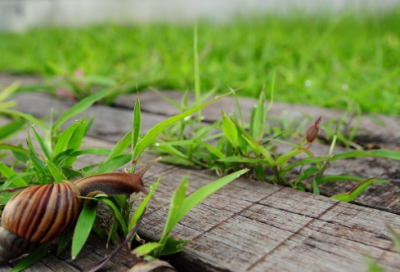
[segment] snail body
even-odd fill
[[[25,189],[12,197],[8,202],[3,211],[0,232],[0,264],[16,258],[24,254],[32,251],[42,244],[59,237],[73,227],[78,219],[82,204],[80,196],[92,196],[98,193],[104,193],[110,196],[122,194],[129,194],[141,192],[147,194],[143,184],[142,178],[145,173],[158,159],[145,166],[141,171],[134,174],[128,173],[112,173],[92,176],[81,179],[74,182],[66,181],[57,184],[41,185],[33,186]]]

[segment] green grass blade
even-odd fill
[[[48,160],[51,160],[52,158],[51,149],[50,151],[49,146],[46,145],[43,138],[37,133],[36,129],[33,126],[31,127],[35,135],[35,136],[41,147]]]
[[[226,157],[218,160],[219,162],[236,163],[259,163],[264,164],[270,166],[269,162],[261,158],[253,158],[238,156],[229,156],[231,157]]]
[[[68,180],[64,174],[50,161],[46,161],[47,165],[49,170],[56,182],[57,183],[59,183],[63,181]]]
[[[113,148],[109,154],[107,158],[104,162],[105,163],[109,162],[110,161],[116,157],[120,155],[128,148],[131,143],[132,139],[132,133],[131,131],[125,135]]]
[[[372,179],[368,179],[360,183],[350,190],[349,192],[337,194],[331,197],[333,199],[334,199],[345,202],[349,202],[355,199],[356,198],[363,192],[373,183],[375,178],[370,178]]]
[[[249,171],[249,169],[244,169],[239,171],[238,171],[229,175],[219,179],[208,184],[199,189],[187,197],[181,207],[178,213],[174,219],[176,223],[180,221],[189,211],[206,198],[210,195],[214,193],[224,186],[228,184],[234,180],[238,178],[245,173]]]
[[[131,161],[131,155],[130,153],[126,153],[116,157],[110,161],[100,166],[97,170],[92,173],[92,171],[89,172],[93,174],[98,174],[109,173],[120,167],[124,166],[126,164]]]
[[[60,135],[55,146],[54,151],[54,157],[56,157],[61,153],[67,150],[68,146],[68,144],[73,134],[77,127],[78,127],[79,123],[80,122],[76,121]]]
[[[230,117],[223,112],[222,111],[223,118],[222,129],[224,133],[226,138],[227,138],[234,148],[237,148],[239,143],[238,142],[238,134],[235,123],[233,121]]]
[[[159,242],[161,245],[157,250],[155,254],[156,259],[157,258],[165,245],[165,243],[169,235],[174,227],[179,221],[180,220],[176,218],[184,202],[186,193],[186,189],[188,184],[188,180],[186,175],[182,181],[178,188],[176,189],[171,198],[170,206],[166,223],[163,232],[162,236]]]
[[[253,111],[250,122],[250,133],[255,140],[255,141],[259,142],[262,138],[264,136],[265,128],[265,87],[263,87],[263,89],[260,94],[259,99],[256,105],[254,106]]]
[[[161,244],[159,243],[153,242],[149,242],[151,243],[147,243],[135,248],[132,252],[133,253],[134,253],[139,257],[147,255],[157,248],[161,247]]]
[[[132,159],[137,160],[147,147],[151,145],[155,140],[157,136],[169,126],[177,122],[199,110],[230,94],[230,93],[223,95],[218,97],[212,100],[195,107],[194,108],[172,117],[158,124],[151,128],[145,136],[139,141],[134,150],[134,155]]]
[[[107,204],[113,211],[115,216],[119,221],[119,222],[125,237],[128,233],[128,230],[125,221],[122,216],[119,210],[114,203],[110,200],[106,198],[102,197],[101,198],[97,198],[98,200]]]
[[[194,79],[196,103],[200,104],[201,95],[200,70],[199,64],[198,49],[198,41],[197,24],[195,24],[194,29],[194,40],[193,44],[194,64]],[[200,108],[197,114],[198,123],[201,123],[201,111]]]
[[[79,150],[83,141],[84,133],[85,135],[86,124],[86,120],[87,119],[83,118],[73,133],[68,143],[68,150],[77,151]],[[65,161],[65,165],[68,166],[72,166],[72,164],[76,161],[76,157],[71,157]]]
[[[71,252],[71,256],[74,260],[83,247],[86,241],[89,236],[91,230],[95,219],[96,218],[97,202],[91,201],[83,208],[78,219],[77,223],[75,227],[72,243]]]
[[[18,175],[11,169],[2,162],[0,162],[0,171],[2,175],[8,179],[9,179],[14,177]],[[11,182],[17,187],[23,187],[28,185],[20,176],[19,178],[15,178],[11,181],[7,182],[3,185],[3,190],[7,189],[7,188]]]
[[[149,201],[158,187],[161,180],[161,176],[156,180],[158,181],[150,186],[150,191],[149,193],[136,210],[129,223],[128,228],[130,230],[134,227],[136,223],[139,219],[143,213]]]
[[[357,181],[361,182],[361,181],[365,180],[365,178],[351,175],[343,174],[339,175],[331,176],[325,176],[318,180],[318,184],[322,184],[330,182],[347,181]],[[389,180],[381,179],[376,179],[372,182],[377,183],[385,183],[389,182]]]
[[[16,188],[17,187],[22,188],[27,186],[28,184],[22,179],[25,183],[26,185],[23,185],[24,183],[13,183],[15,182],[13,181],[25,177],[31,176],[35,176],[37,174],[34,172],[22,172],[24,173],[19,173],[13,176],[12,176],[5,181],[3,185],[2,189],[5,190],[12,184],[14,184]],[[21,185],[23,186],[20,186]]]
[[[15,266],[10,272],[18,272],[23,270],[34,264],[46,256],[50,249],[51,243],[45,243],[38,248],[32,252]]]
[[[278,165],[280,165],[281,169],[283,169],[288,160],[297,155],[303,152],[304,152],[304,150],[296,148],[282,155],[277,158],[275,163]]]
[[[28,121],[44,130],[48,130],[48,126],[42,121],[34,117],[33,115],[13,110],[0,110],[0,113],[2,113],[10,115],[15,117],[20,117]]]
[[[225,158],[225,155],[217,148],[207,143],[202,142],[201,145],[203,145],[210,153],[214,155],[220,159]]]
[[[400,152],[384,150],[374,150],[370,151],[349,151],[334,155],[330,160],[331,161],[342,160],[342,159],[358,157],[380,157],[392,159],[396,160],[400,160]]]
[[[22,129],[25,126],[26,122],[25,120],[18,120],[0,127],[0,141],[2,141],[13,135],[15,133]]]
[[[135,172],[136,163],[134,163],[135,159],[134,156],[135,152],[135,148],[139,140],[139,136],[141,128],[141,108],[140,104],[139,95],[138,95],[133,113],[133,118],[131,140],[131,146],[132,164],[131,162],[130,172],[133,173]]]
[[[98,92],[83,99],[61,115],[54,124],[53,127],[53,131],[55,131],[61,127],[66,121],[82,112],[91,106],[92,104],[101,99],[113,90],[109,88],[102,91]]]

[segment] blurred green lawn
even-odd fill
[[[255,16],[250,19],[237,19],[227,24],[213,24],[205,21],[198,24],[198,45],[200,57],[201,87],[204,92],[216,86],[220,92],[228,92],[228,86],[234,88],[241,87],[240,95],[256,97],[264,83],[269,84],[276,69],[276,82],[275,97],[277,101],[282,101],[337,108],[346,108],[346,100],[358,102],[363,112],[385,113],[399,115],[400,108],[400,7],[384,14],[345,13],[341,15],[309,15],[294,13],[289,16]],[[193,89],[193,25],[176,25],[152,24],[150,25],[122,26],[112,25],[92,26],[78,29],[48,28],[33,29],[24,33],[0,33],[0,72],[32,73],[44,76],[54,75],[60,68],[71,72],[78,68],[88,75],[101,75],[115,79],[128,78],[130,82],[143,88],[152,87],[183,90]]]

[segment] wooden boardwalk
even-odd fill
[[[366,271],[365,256],[375,259],[385,271],[400,271],[400,256],[388,235],[386,223],[400,231],[400,162],[374,158],[364,158],[335,163],[329,169],[330,173],[340,172],[391,179],[391,183],[374,185],[354,203],[343,203],[335,201],[326,196],[319,196],[243,178],[238,179],[211,196],[193,210],[177,225],[172,234],[178,238],[193,240],[182,253],[167,258],[178,271]],[[95,121],[84,146],[109,148],[130,130],[132,113],[130,108],[134,105],[134,95],[116,100],[115,107],[94,106],[83,114],[87,116],[96,115]],[[211,171],[178,167],[159,163],[151,168],[145,177],[145,183],[148,187],[161,174],[162,181],[155,196],[167,206],[173,192],[185,175],[189,177],[188,194],[217,178]],[[67,251],[58,257],[52,254],[25,271],[86,271],[112,249],[104,249],[104,242],[93,235],[81,254],[72,262]],[[61,101],[42,94],[31,93],[18,96],[18,109],[40,117],[49,115],[51,108],[62,111],[71,106],[72,102]],[[152,92],[141,94],[143,125],[143,133],[175,111]],[[382,117],[390,124],[385,128],[379,127],[363,118],[362,123],[375,140],[386,139],[383,144],[393,149],[399,146],[399,120],[392,117]],[[140,236],[146,239],[156,239],[160,237],[168,213],[153,204],[147,211],[140,229]],[[128,252],[122,252],[101,271],[125,271],[140,260]],[[290,106],[290,118],[295,118],[305,111],[312,116],[321,115],[327,120],[340,112],[308,107]],[[219,118],[221,108],[228,112],[233,104],[229,99],[203,111],[207,121]],[[346,190],[352,184],[339,183],[333,186],[323,186],[321,192],[328,196]],[[327,151],[326,146],[315,144],[312,148],[312,153],[324,155]],[[93,156],[86,156],[79,159],[79,164],[86,165],[100,159]],[[285,104],[276,103],[270,112],[278,117],[283,112],[273,108],[285,108]],[[254,102],[249,99],[242,99],[244,109],[250,109]],[[26,134],[22,133],[13,138],[11,142],[22,142]],[[146,162],[153,158],[146,153],[141,159]],[[0,271],[8,271],[11,266],[2,266]],[[170,97],[179,98],[180,93],[171,93]],[[9,120],[1,118],[0,123],[5,123]]]

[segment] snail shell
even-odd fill
[[[81,198],[78,196],[90,196],[100,193],[104,193],[110,196],[121,194],[129,194],[141,192],[148,194],[144,187],[142,178],[149,168],[161,158],[157,158],[148,164],[138,172],[134,174],[128,173],[113,173],[90,176],[81,179],[74,182],[64,181],[58,184],[42,185],[33,186],[25,189],[12,197],[8,202],[3,211],[0,232],[0,264],[18,257],[35,249],[42,244],[59,237],[74,226],[79,216],[81,208]],[[152,199],[157,202],[153,197]]]
[[[49,241],[63,234],[74,226],[79,215],[81,205],[81,201],[78,197],[80,193],[77,187],[72,183],[68,181],[64,181],[60,183],[48,185],[41,185],[30,187],[20,192],[11,198],[5,207],[2,216],[2,221],[0,229],[0,263],[10,260],[35,249],[41,244]]]

